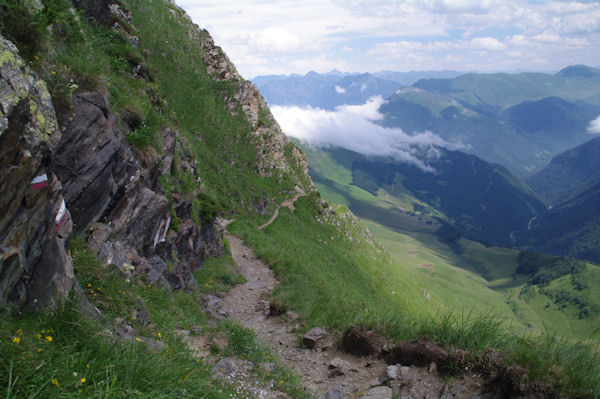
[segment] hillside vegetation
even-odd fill
[[[210,295],[219,295],[242,281],[216,217],[236,219],[227,229],[242,238],[274,271],[281,281],[270,300],[298,313],[298,336],[317,325],[342,334],[356,324],[392,340],[424,338],[463,352],[475,365],[489,351],[502,352],[500,371],[519,364],[527,371],[507,381],[509,390],[541,386],[547,395],[593,398],[600,389],[600,360],[595,342],[541,335],[537,324],[528,336],[521,335],[523,321],[508,312],[505,294],[488,290],[481,276],[447,263],[469,260],[466,268],[487,268],[474,260],[490,253],[506,270],[489,269],[488,275],[511,284],[509,274],[516,270],[516,251],[480,247],[470,242],[459,243],[466,251],[460,256],[442,244],[430,233],[445,216],[424,201],[413,198],[402,184],[382,197],[390,182],[379,188],[377,197],[357,186],[346,187],[353,170],[336,166],[331,185],[321,184],[326,199],[331,192],[383,217],[390,214],[409,223],[413,236],[402,235],[403,245],[414,245],[413,254],[400,247],[383,248],[345,205],[334,205],[322,199],[306,173],[305,156],[282,134],[256,87],[242,79],[213,40],[170,1],[122,0],[118,2],[54,0],[34,1],[0,1],[2,42],[0,69],[4,91],[16,75],[44,80],[27,93],[52,102],[57,119],[53,132],[38,136],[39,152],[27,153],[34,132],[14,128],[16,122],[46,125],[32,107],[11,97],[2,98],[10,109],[0,139],[1,149],[20,156],[10,157],[26,167],[37,157],[37,168],[27,172],[33,177],[44,171],[51,183],[52,193],[31,188],[29,175],[24,174],[15,193],[23,197],[21,212],[38,211],[53,252],[37,255],[65,260],[60,271],[37,268],[32,277],[16,266],[30,253],[5,252],[2,247],[2,294],[0,329],[0,383],[5,397],[84,397],[207,398],[260,397],[251,385],[237,385],[216,375],[221,371],[208,363],[208,358],[238,357],[248,364],[247,380],[297,399],[312,396],[251,331],[231,320],[209,316]],[[84,137],[107,134],[104,141],[84,155],[88,163],[97,162],[97,150],[114,149],[105,170],[114,173],[105,180],[97,180],[100,171],[78,186],[90,197],[89,189],[98,188],[97,202],[105,206],[80,225],[75,210],[82,208],[78,196],[68,197],[66,188],[77,176],[61,177],[56,147],[68,151],[67,138],[77,134],[73,121],[79,121],[87,105],[101,115],[86,127]],[[43,277],[49,291],[63,273],[72,283],[69,290],[55,290],[56,298],[35,298],[27,280]],[[278,218],[266,228],[259,230],[283,200],[300,195],[294,211],[281,207]],[[188,343],[191,338],[211,343],[207,354],[193,353]],[[30,251],[39,250],[41,238],[32,234],[21,236]],[[563,275],[543,288],[554,292],[566,286]],[[461,307],[455,289],[467,298],[474,292],[480,292]],[[415,262],[403,262],[401,254],[415,255]],[[1,178],[18,180],[10,168]],[[20,228],[18,211],[9,228]],[[19,138],[9,143],[6,132]],[[596,297],[581,297],[592,305]],[[500,317],[488,314],[496,306]],[[376,235],[384,240],[389,230]],[[96,124],[109,130],[94,131]],[[399,206],[413,206],[399,213]]]

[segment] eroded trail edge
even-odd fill
[[[296,331],[299,327],[296,315],[289,311],[286,318],[291,321],[287,324],[279,317],[270,317],[267,299],[278,282],[269,267],[254,256],[253,251],[238,238],[226,233],[226,237],[229,242],[232,256],[248,282],[232,288],[221,302],[222,308],[228,316],[254,331],[260,340],[276,352],[282,364],[293,371],[302,379],[304,386],[319,397],[331,391],[342,392],[345,398],[369,389],[374,379],[386,372],[386,364],[381,360],[357,357],[338,351],[335,346],[336,336],[330,335],[318,349],[310,349],[300,346],[300,339]]]

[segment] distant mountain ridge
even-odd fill
[[[403,86],[399,83],[379,78],[369,73],[357,74],[346,74],[336,71],[325,74],[320,74],[312,71],[304,75],[256,77],[254,82],[259,87],[269,105],[293,105],[305,107],[307,106],[325,109],[331,109],[343,104],[354,105],[363,104],[370,98],[377,95],[387,98]]]
[[[553,156],[583,143],[590,138],[587,129],[590,122],[600,114],[600,69],[579,65],[566,68],[554,75],[541,73],[495,74],[466,74],[450,79],[423,79],[389,97],[380,110],[385,116],[383,124],[388,127],[398,127],[408,132],[430,130],[450,142],[458,142],[467,146],[467,151],[491,162],[499,163],[521,177],[531,175],[545,166]]]

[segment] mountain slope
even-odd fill
[[[554,157],[546,167],[526,180],[527,184],[546,201],[549,205],[557,205],[580,193],[588,187],[600,181],[600,137],[596,137],[573,149],[564,152]]]
[[[528,232],[530,239],[530,245],[537,250],[551,254],[575,257],[584,259],[600,264],[600,248],[598,244],[600,240],[600,181],[596,181],[574,197],[554,207],[535,220]]]
[[[258,256],[269,263],[281,281],[268,305],[262,301],[252,307],[260,322],[267,307],[294,320],[290,327],[302,334],[318,324],[338,337],[357,325],[395,341],[427,337],[479,360],[493,348],[506,352],[507,364],[521,364],[529,370],[560,370],[562,378],[544,382],[544,389],[581,397],[597,390],[600,363],[586,345],[573,356],[562,356],[579,346],[522,339],[506,332],[501,321],[482,316],[463,317],[445,309],[442,301],[433,302],[406,275],[347,208],[329,205],[313,190],[301,152],[283,136],[256,87],[241,78],[222,50],[171,1],[46,0],[0,2],[0,28],[17,46],[1,38],[2,118],[0,139],[4,172],[0,177],[8,205],[0,220],[2,313],[0,320],[0,383],[7,397],[140,397],[148,398],[261,396],[266,388],[275,396],[310,397],[299,378],[290,373],[250,330],[223,315],[217,295],[242,281],[217,218],[236,219],[228,228],[253,246]],[[282,208],[275,222],[258,230],[283,201],[300,195],[294,209]],[[520,376],[489,389],[502,395],[508,389],[521,393]],[[497,305],[507,308],[501,293],[475,305],[487,310]],[[232,362],[243,372],[238,380],[229,378]],[[28,305],[44,308],[37,314],[22,309]],[[561,351],[561,356],[545,356],[548,348]],[[462,287],[468,287],[469,275],[462,274]]]
[[[403,176],[403,185],[417,197],[437,209],[451,219],[462,234],[469,238],[492,244],[510,246],[515,243],[514,232],[523,229],[530,219],[543,212],[544,206],[526,186],[501,166],[489,164],[475,156],[456,151],[442,150],[439,159],[433,158],[426,162],[434,171],[424,171],[417,166],[395,162],[355,161],[352,166],[353,183],[370,191],[378,188],[396,179],[397,174]]]
[[[384,125],[390,127],[399,127],[409,132],[430,130],[451,142],[465,145],[467,151],[488,161],[501,164],[519,176],[527,176],[540,170],[555,155],[589,140],[587,126],[600,112],[600,100],[597,96],[600,83],[593,69],[587,68],[588,73],[565,77],[561,75],[535,74],[467,74],[451,79],[434,79],[422,80],[390,97],[380,109],[385,116]]]

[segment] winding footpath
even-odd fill
[[[292,213],[295,209],[295,208],[294,204],[299,197],[306,195],[303,193],[298,193],[296,196],[290,199],[283,201],[280,206],[278,206],[270,219],[264,224],[258,227],[259,230],[261,230],[272,224],[275,221],[279,214],[279,209],[282,207],[286,207],[292,211]]]
[[[252,249],[244,244],[240,238],[227,233],[226,226],[233,220],[222,220],[221,225],[225,232],[225,237],[228,241],[233,259],[246,279],[245,283],[236,286],[219,299],[216,306],[220,314],[237,321],[254,332],[260,341],[276,353],[282,365],[291,370],[301,379],[302,386],[310,391],[316,398],[335,399],[357,398],[364,399],[392,399],[392,389],[381,386],[385,380],[401,394],[400,398],[480,398],[476,395],[478,384],[476,380],[462,381],[448,385],[445,380],[429,367],[403,367],[397,365],[390,376],[390,368],[382,359],[355,356],[338,350],[336,345],[340,338],[333,334],[329,335],[316,350],[301,346],[301,336],[299,332],[302,322],[297,314],[287,311],[284,318],[271,315],[269,299],[278,282],[270,268],[256,257]],[[272,399],[289,398],[289,396],[277,390],[259,388],[256,397]],[[205,353],[197,352],[198,356],[208,357],[207,342],[201,337],[189,337],[189,344],[197,351],[204,347]],[[280,204],[293,211],[295,202],[302,194]],[[258,229],[265,228],[275,220],[279,213],[279,206],[271,219]]]

